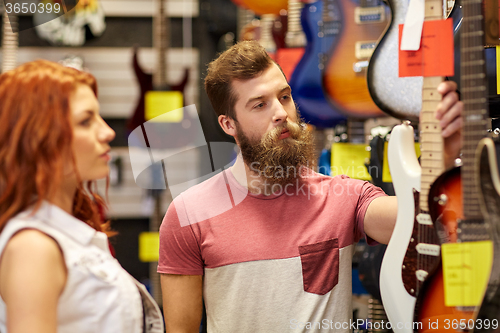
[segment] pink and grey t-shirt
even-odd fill
[[[158,272],[166,274],[204,275],[203,292],[207,315],[208,332],[225,333],[255,332],[346,331],[345,329],[335,329],[335,322],[348,323],[352,316],[351,281],[353,246],[363,235],[363,220],[368,206],[373,199],[385,195],[382,190],[367,182],[351,179],[346,176],[329,177],[310,171],[301,184],[282,188],[281,193],[269,196],[251,194],[237,182],[230,170],[225,170],[204,182],[191,188],[177,197],[168,209],[160,229],[160,252]]]

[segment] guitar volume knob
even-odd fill
[[[445,194],[441,194],[441,195],[438,196],[440,197],[436,197],[435,196],[434,201],[437,201],[439,205],[443,206],[447,204],[448,198]]]

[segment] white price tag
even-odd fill
[[[425,14],[425,0],[410,0],[410,1],[403,28],[400,50],[409,51],[415,51],[419,49],[421,40],[422,31]]]

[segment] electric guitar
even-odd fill
[[[137,57],[138,49],[134,47],[133,65],[141,90],[139,102],[132,117],[128,120],[127,127],[130,132],[134,131],[137,127],[141,126],[145,134],[147,129],[142,125],[146,122],[145,115],[145,96],[148,91],[169,91],[173,90],[183,92],[188,80],[189,70],[185,69],[184,76],[182,80],[179,84],[170,86],[167,82],[166,78],[167,68],[166,56],[167,46],[167,20],[165,16],[164,0],[156,0],[156,4],[158,9],[157,14],[154,19],[153,34],[155,45],[158,53],[157,62],[157,70],[152,75],[144,72],[140,66]],[[162,131],[168,131],[168,138],[176,138],[180,141],[184,141],[188,140],[187,136],[188,131],[193,131],[196,126],[186,126],[186,128],[174,123],[171,127],[163,126],[156,129],[153,127],[148,127],[146,136],[141,139],[147,142],[157,142],[161,141],[162,135],[166,135]],[[158,232],[161,222],[161,202],[162,190],[153,189],[149,193],[154,201],[154,209],[151,216],[149,230],[152,232]],[[150,267],[151,293],[156,302],[161,304],[161,295],[160,278],[156,271],[157,267],[157,262],[150,262]],[[153,181],[158,172],[161,176],[155,178],[163,178],[163,171],[158,163],[156,164],[152,174]],[[166,146],[170,144],[174,147],[180,146],[180,142],[169,142],[164,144]],[[191,121],[188,113],[184,112],[184,120]],[[149,149],[149,143],[147,143]]]
[[[486,134],[486,120],[488,104],[486,82],[484,54],[484,42],[482,4],[474,0],[462,0],[463,21],[468,23],[463,24],[461,34],[461,98],[464,104],[463,114],[464,124],[462,131],[463,146],[462,151],[462,166],[446,172],[436,179],[429,193],[429,208],[431,217],[438,235],[439,240],[443,248],[446,244],[459,243],[463,246],[473,246],[478,241],[485,241],[490,240],[489,230],[480,210],[479,194],[475,179],[475,153],[478,143]],[[443,269],[438,269],[435,274],[429,277],[426,281],[423,289],[418,296],[420,303],[420,312],[415,319],[420,322],[433,322],[439,319],[439,329],[445,329],[446,321],[463,321],[468,324],[464,327],[460,327],[461,331],[470,332],[478,323],[472,325],[480,305],[472,301],[463,302],[468,291],[460,289],[452,295],[461,302],[446,300],[451,293],[445,294],[444,274]],[[487,282],[474,274],[467,281],[468,285],[486,289]],[[480,265],[485,257],[483,253],[479,256],[473,257],[469,264],[461,263],[459,267],[475,264]],[[427,328],[421,332],[431,331]]]
[[[479,189],[479,201],[482,215],[489,225],[489,229],[494,248],[494,252],[493,263],[489,280],[482,304],[477,315],[477,322],[483,323],[480,328],[477,324],[473,333],[488,332],[492,332],[499,328],[500,320],[500,180],[498,164],[500,155],[500,146],[490,138],[485,138],[480,141],[476,151],[476,185]]]
[[[398,57],[399,51],[399,24],[404,23],[409,4],[409,0],[388,0],[391,9],[392,15],[390,24],[383,36],[376,46],[368,65],[367,74],[367,79],[369,92],[373,100],[378,107],[386,113],[396,118],[404,120],[407,119],[417,121],[419,117],[419,113],[422,107],[422,101],[420,97],[423,82],[421,77],[399,77]],[[456,37],[461,24],[461,14],[460,7],[456,2],[450,14],[453,19],[454,25],[454,29]],[[457,57],[459,54],[459,43],[455,42],[455,75],[453,80],[457,81],[459,77],[459,71],[456,66],[461,62]]]
[[[148,91],[158,90],[169,91],[179,91],[183,93],[188,82],[189,76],[189,68],[185,69],[183,77],[179,83],[172,85],[168,85],[166,78],[167,69],[166,64],[167,40],[167,21],[166,21],[163,1],[156,0],[159,4],[159,10],[154,20],[155,23],[153,29],[154,40],[156,45],[157,57],[157,71],[153,74],[146,73],[141,67],[138,57],[138,47],[134,47],[132,64],[138,82],[140,86],[140,97],[132,116],[128,119],[127,128],[130,132],[145,122],[145,96]]]
[[[378,40],[388,25],[390,14],[389,8],[380,0],[361,0],[359,7],[354,0],[336,0],[335,4],[341,13],[342,21],[340,31],[331,48],[323,73],[323,87],[328,100],[334,108],[349,116],[359,118],[369,118],[385,115],[373,101],[369,93],[366,78],[366,67]],[[328,11],[333,3],[328,2]]]
[[[294,100],[297,104],[302,117],[309,123],[321,128],[326,128],[333,127],[338,123],[346,120],[345,116],[329,104],[324,94],[322,86],[322,73],[326,59],[326,54],[340,31],[341,25],[340,12],[336,9],[335,0],[320,0],[313,3],[304,5],[301,16],[302,28],[305,34],[307,42],[305,48],[304,54],[297,65],[290,79],[289,83],[292,89]],[[330,8],[325,11],[324,6]]]
[[[412,323],[414,318],[416,299],[427,276],[435,270],[439,263],[440,247],[428,211],[428,193],[432,183],[437,176],[444,171],[443,146],[439,121],[435,119],[434,112],[441,98],[437,91],[437,86],[442,81],[441,77],[424,78],[422,95],[424,107],[421,112],[420,132],[421,152],[421,166],[417,159],[414,148],[414,130],[408,121],[394,128],[389,141],[388,150],[389,164],[398,201],[398,209],[397,220],[382,263],[380,275],[380,284],[381,294],[388,318],[393,323]],[[403,325],[392,327],[395,333],[408,333],[413,332],[413,325]]]

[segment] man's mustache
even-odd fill
[[[280,125],[273,129],[269,132],[262,138],[261,142],[264,147],[269,148],[278,141],[281,134],[285,128],[290,133],[290,137],[294,139],[299,139],[301,132],[305,129],[297,123],[293,122],[287,122]]]

